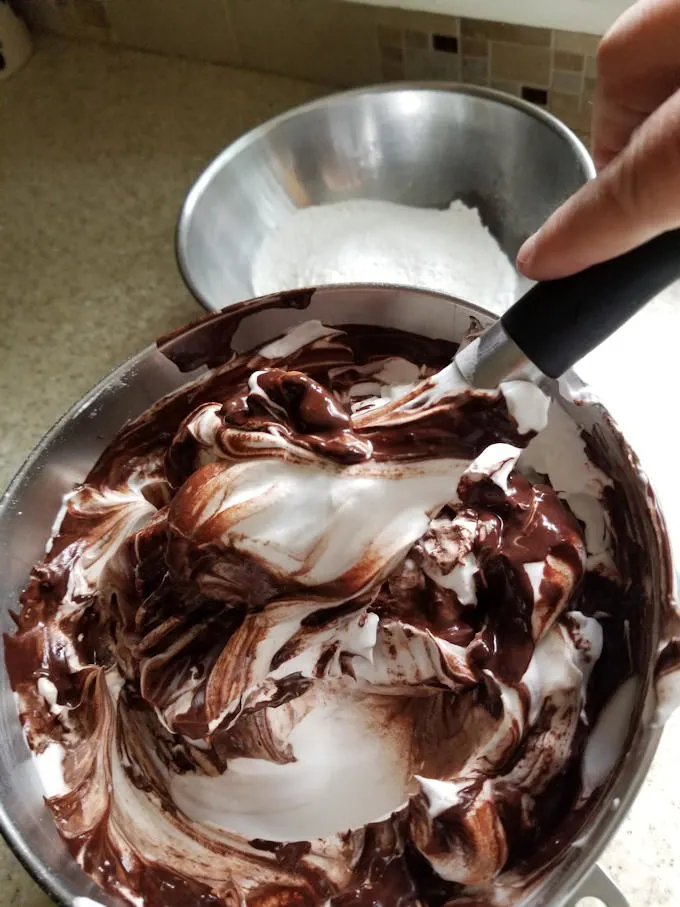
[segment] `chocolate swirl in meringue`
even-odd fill
[[[606,499],[614,484],[590,458],[576,427],[532,385],[513,382],[491,393],[464,387],[447,365],[453,345],[370,327],[329,328],[309,322],[253,353],[229,357],[187,388],[163,400],[117,435],[83,484],[70,493],[45,561],[36,566],[22,600],[16,635],[5,640],[8,667],[29,742],[46,785],[47,803],[72,854],[102,886],[143,907],[435,907],[491,904],[531,866],[531,854],[557,832],[566,815],[583,809],[599,782],[582,774],[583,751],[601,710],[634,671],[631,654],[609,644],[632,614]],[[562,481],[564,456],[571,457],[569,488]]]

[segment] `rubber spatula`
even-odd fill
[[[537,380],[542,375],[556,379],[613,333],[658,293],[680,277],[680,230],[672,230],[620,256],[562,279],[537,283],[494,324],[455,356],[454,361],[465,379],[472,385],[481,388],[494,388],[501,382],[517,376]]]

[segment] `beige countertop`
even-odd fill
[[[81,45],[43,36],[29,66],[0,88],[0,488],[4,486],[46,429],[108,370],[164,332],[201,313],[183,285],[175,266],[173,240],[176,218],[185,193],[205,164],[241,132],[278,112],[324,93],[322,87],[215,66],[94,45]],[[680,901],[680,863],[675,863],[676,842],[680,839],[680,788],[676,760],[680,754],[680,716],[669,724],[652,771],[631,813],[602,861],[635,907],[675,907]],[[0,904],[16,907],[46,907],[50,903],[0,842]],[[647,430],[654,412],[647,409],[645,418],[631,426],[634,444],[643,446],[659,472],[664,471],[659,452],[663,439]],[[680,297],[676,292],[656,306],[656,317],[674,320]],[[601,377],[609,370],[604,360],[592,360],[591,372]],[[633,335],[623,333],[619,350]],[[619,385],[619,403],[625,390],[627,385]]]

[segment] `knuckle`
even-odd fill
[[[602,39],[596,51],[596,59],[598,74],[602,75],[615,70],[618,64],[620,43],[617,39],[615,32],[608,32]]]
[[[675,97],[672,105],[673,109],[667,119],[664,145],[667,158],[667,164],[670,171],[680,174],[680,92],[678,92]]]
[[[635,221],[643,215],[646,207],[646,189],[643,169],[640,165],[640,154],[637,147],[630,147],[628,153],[623,156],[619,165],[616,169],[614,178],[610,184],[611,203],[620,218],[625,222]]]
[[[669,217],[675,225],[680,214],[680,116],[674,118],[668,115],[656,117],[653,123],[640,129],[613,166],[613,170],[605,188],[609,197],[608,201],[618,216],[628,222],[635,220],[639,226],[654,228],[664,227]]]
[[[642,177],[641,170],[636,161],[636,155],[631,155],[631,161],[629,165],[621,169],[623,176],[620,182],[619,197],[621,209],[626,218],[632,220],[642,217],[645,211],[645,181]]]
[[[635,52],[631,44],[631,37],[627,29],[621,27],[617,23],[603,36],[595,53],[598,76],[616,81],[623,69],[624,73],[629,69],[631,52]]]

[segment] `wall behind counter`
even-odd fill
[[[377,6],[388,6],[395,5],[401,8],[440,13],[549,28],[574,30],[601,35],[634,0],[557,0],[395,0],[350,0],[350,2],[363,2]]]
[[[587,141],[596,73],[595,54],[600,34],[626,3],[622,0],[385,0],[176,0],[15,0],[15,5],[33,27],[55,31],[80,40],[94,40],[270,72],[340,88],[386,81],[448,80],[495,87],[550,109]],[[555,27],[554,22],[585,23],[580,29]],[[590,17],[572,15],[577,10],[590,10]],[[528,25],[516,19],[534,19]],[[416,7],[440,8],[438,12]]]

